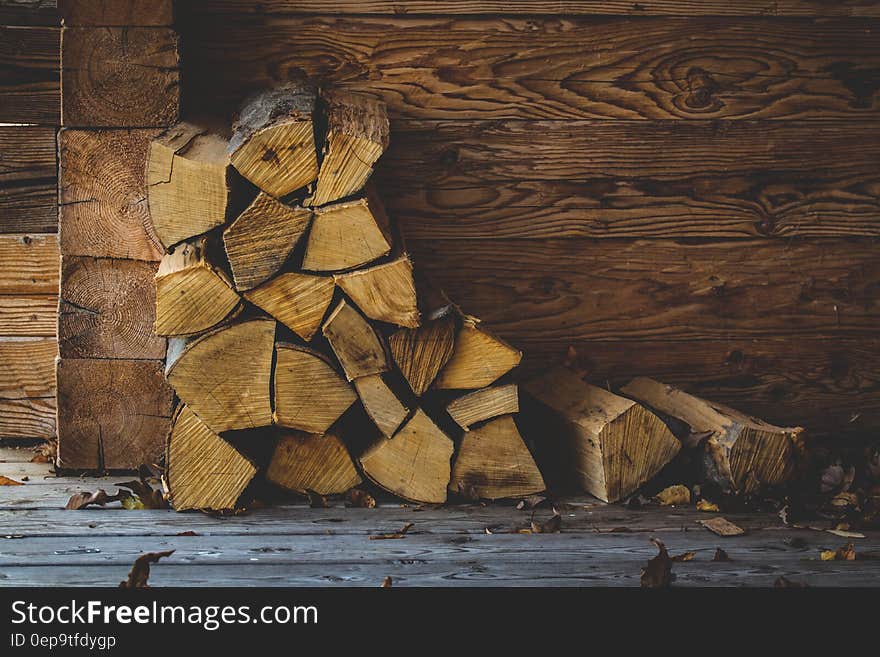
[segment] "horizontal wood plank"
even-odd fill
[[[400,121],[393,127],[391,147],[378,166],[377,181],[391,213],[408,239],[435,239],[586,237],[597,238],[644,237],[754,237],[880,235],[880,130],[875,122],[822,121],[814,123],[629,121],[539,122],[517,121],[493,122]]]
[[[51,338],[0,338],[0,393],[0,399],[25,399],[31,397],[49,397],[55,394],[55,358],[57,354],[57,342]]]
[[[52,295],[30,295],[0,296],[0,336],[55,336],[57,331],[57,321],[58,301],[57,294]]]
[[[60,26],[61,18],[57,6],[57,0],[3,0],[0,4],[0,25],[23,26]]]
[[[173,0],[59,0],[59,9],[67,26],[167,26],[173,23]]]
[[[60,120],[60,29],[47,27],[16,27],[0,26],[0,122],[57,125]]]
[[[739,18],[561,18],[318,16],[274,16],[235,20],[221,16],[202,15],[180,28],[188,49],[187,107],[209,112],[236,106],[247,93],[303,75],[383,97],[392,117],[435,119],[581,119],[585,118],[676,119],[811,119],[823,117],[875,117],[880,109],[880,91],[873,73],[880,65],[880,46],[873,21],[862,19],[832,19],[822,20]]]
[[[0,295],[16,295],[57,294],[59,278],[59,249],[57,235],[25,235],[9,234],[0,236]]]
[[[56,181],[57,177],[55,129],[46,127],[0,126],[0,233],[52,233],[57,231],[58,219]]]
[[[52,438],[55,434],[56,416],[55,412],[56,404],[55,397],[43,397],[39,398],[13,399],[9,400],[0,398],[0,438]]]
[[[183,9],[197,14],[229,14],[260,15],[313,14],[472,15],[546,15],[550,14],[573,15],[693,16],[697,15],[732,16],[880,16],[880,4],[875,0],[763,0],[645,0],[638,2],[627,0],[556,0],[550,2],[535,0],[398,0],[264,0],[256,4],[251,0],[192,0],[183,4]]]

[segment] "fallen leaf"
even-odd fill
[[[703,499],[698,501],[695,508],[699,511],[708,512],[719,512],[720,510],[717,504],[711,502],[707,500]]]
[[[825,531],[836,536],[846,538],[865,538],[866,536],[861,533],[847,530],[833,529],[829,529]]]
[[[804,588],[808,586],[804,584],[799,582],[790,580],[783,576],[779,576],[774,582],[774,588]]]
[[[133,496],[128,496],[121,499],[123,508],[127,510],[143,510],[147,508],[143,503],[139,497]]]
[[[23,485],[22,482],[16,481],[5,476],[0,475],[0,486],[16,486]]]
[[[712,560],[714,562],[730,562],[731,560],[729,556],[726,551],[721,548],[716,548],[715,554]]]
[[[534,509],[547,499],[545,496],[535,495],[531,495],[520,500],[516,506],[516,510],[530,509]]]
[[[669,588],[674,577],[671,571],[672,567],[672,562],[666,549],[664,544],[659,540],[652,538],[651,542],[655,544],[658,548],[658,554],[647,562],[646,567],[641,570],[641,586],[647,588]]]
[[[372,535],[368,538],[371,540],[377,540],[400,539],[404,538],[408,531],[413,527],[414,523],[406,523],[398,532],[386,534]]]
[[[33,463],[54,463],[57,443],[54,441],[50,441],[34,447],[34,455],[29,461]]]
[[[330,508],[330,504],[327,497],[316,493],[312,491],[306,491],[309,499],[309,506],[312,508]]]
[[[361,508],[375,508],[377,504],[375,498],[367,492],[361,489],[353,488],[347,492],[347,499],[352,507]]]
[[[123,507],[129,510],[154,509],[163,509],[170,508],[167,500],[161,489],[155,489],[149,481],[152,477],[148,466],[142,465],[139,469],[139,479],[115,484],[131,491],[131,497],[136,498],[127,502],[123,499]]]
[[[27,476],[23,476],[21,479],[22,482],[27,482],[29,481],[29,477]]]
[[[199,536],[199,534],[194,531],[190,530],[186,530],[188,531],[183,531],[176,534],[176,536],[185,536],[183,537]]]
[[[157,563],[161,558],[169,556],[174,553],[174,550],[151,553],[146,553],[138,557],[128,575],[128,580],[120,582],[119,587],[128,589],[141,588],[149,588],[147,583],[150,573],[150,563]]]
[[[823,561],[851,561],[856,560],[856,555],[853,543],[849,543],[835,550],[824,550],[820,552],[820,559]]]
[[[671,557],[672,562],[687,562],[693,560],[696,554],[696,553],[692,551],[688,552],[682,554]]]
[[[681,484],[670,486],[659,492],[654,498],[659,504],[664,506],[677,505],[686,505],[690,504],[691,496],[689,488]]]
[[[702,526],[716,534],[723,537],[730,537],[745,534],[744,530],[722,517],[711,518],[711,519],[698,521]]]
[[[530,529],[532,534],[547,533],[559,533],[561,530],[561,516],[555,508],[553,508],[553,515],[547,520],[542,523],[538,524],[534,521],[534,515],[535,511],[533,511],[530,523]]]
[[[386,576],[382,583],[381,588],[391,588],[392,586],[392,577],[390,576]]]
[[[65,508],[67,510],[79,510],[87,507],[91,505],[96,505],[105,506],[107,503],[121,500],[125,497],[131,497],[129,492],[118,491],[116,495],[108,495],[102,488],[93,493],[85,492],[77,493],[71,496]]]
[[[832,506],[840,508],[848,507],[859,508],[859,499],[857,494],[850,492],[839,492],[831,498],[830,503]]]

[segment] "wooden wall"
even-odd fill
[[[377,95],[387,101],[393,121],[391,146],[376,177],[390,210],[400,222],[418,266],[427,268],[462,305],[526,351],[528,371],[559,359],[572,344],[596,381],[616,383],[634,375],[650,375],[784,423],[803,423],[820,436],[855,436],[880,428],[880,244],[880,2],[800,0],[646,0],[638,3],[598,0],[548,2],[386,1],[371,2],[195,0],[180,5],[185,110],[197,114],[230,111],[245,93],[304,74]]]

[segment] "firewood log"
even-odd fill
[[[229,143],[232,164],[240,174],[269,195],[280,198],[308,185],[316,179],[318,170],[313,118],[316,102],[316,92],[305,85],[290,84],[258,94],[246,101],[233,128],[233,135]]]
[[[211,429],[217,433],[229,430],[265,426],[273,423],[270,396],[270,381],[274,346],[275,322],[267,319],[252,319],[220,327],[193,340],[173,339],[169,341],[166,371],[166,377],[184,403]]]
[[[409,410],[391,389],[379,373],[358,378],[353,382],[359,398],[366,412],[383,435],[387,438],[391,438],[409,414]]]
[[[387,371],[390,369],[386,352],[381,338],[374,329],[358,311],[342,299],[325,321],[322,331],[343,369],[349,381],[362,377]]]
[[[150,146],[146,176],[150,214],[156,234],[166,248],[183,240],[206,232],[224,223],[231,205],[230,194],[229,158],[226,151],[227,140],[205,128],[187,123],[180,123],[160,135]]]
[[[464,316],[461,328],[456,336],[453,354],[435,381],[434,387],[440,389],[475,389],[484,387],[489,385],[518,365],[522,357],[521,352],[480,326],[479,320],[469,316]]]
[[[392,357],[413,391],[417,396],[421,396],[432,384],[440,371],[452,357],[455,343],[455,322],[451,316],[424,323],[421,327],[412,329],[408,328],[400,329],[389,337],[389,347]]]
[[[332,276],[319,276],[295,272],[285,272],[244,293],[244,297],[293,331],[306,342],[310,341],[319,328],[333,297],[335,285]]]
[[[335,90],[322,93],[322,100],[326,110],[327,132],[314,195],[309,202],[314,206],[321,206],[354,194],[362,189],[372,172],[372,168],[389,144],[389,123],[384,103],[365,95]]]
[[[191,335],[210,329],[241,308],[241,298],[232,288],[232,283],[224,272],[211,264],[207,256],[208,240],[203,236],[179,245],[163,257],[156,275],[156,315],[155,330],[157,335]]]
[[[221,510],[234,508],[257,471],[256,466],[206,425],[185,405],[181,405],[176,412],[168,440],[166,454],[166,473],[172,506],[178,511],[193,509]]]
[[[454,400],[446,406],[447,411],[459,426],[466,431],[470,430],[471,425],[503,415],[511,415],[519,412],[518,391],[516,384],[512,383],[487,387],[464,395]]]
[[[287,343],[277,343],[276,348],[276,362],[274,384],[275,403],[274,420],[278,425],[311,433],[323,433],[354,403],[357,397],[351,385],[340,375],[323,354],[312,349]]]
[[[606,502],[615,502],[633,493],[651,478],[679,452],[681,445],[661,419],[637,403],[587,383],[566,367],[557,367],[525,384],[524,389],[551,415],[558,419],[559,431],[546,431],[559,441],[558,447],[564,455],[559,461],[573,467],[576,480],[585,491]]]
[[[473,499],[496,499],[527,496],[545,490],[546,486],[542,476],[522,438],[512,416],[505,415],[484,424],[466,433],[460,443],[452,470],[449,490]]]
[[[308,228],[311,217],[310,210],[286,205],[261,192],[254,200],[223,232],[223,239],[236,287],[240,291],[252,289],[277,273]]]
[[[450,461],[453,451],[453,441],[419,408],[391,439],[381,439],[361,455],[359,462],[365,475],[381,487],[407,500],[425,503],[441,503],[446,500],[448,483],[450,478]]]
[[[702,471],[705,481],[718,486],[724,491],[748,494],[756,491],[763,485],[780,485],[790,480],[796,472],[798,457],[802,449],[804,428],[798,427],[778,427],[717,403],[708,401],[648,378],[641,377],[633,380],[620,390],[623,394],[644,404],[664,418],[686,446],[703,448]]]
[[[418,327],[420,322],[412,264],[407,255],[402,255],[394,260],[371,267],[357,270],[335,276],[336,283],[351,299],[368,318],[410,328]]]
[[[302,269],[314,271],[340,271],[362,266],[390,253],[394,242],[389,221],[384,209],[374,193],[363,198],[324,206],[315,210],[302,264]]]
[[[313,492],[322,495],[340,494],[361,483],[361,479],[346,447],[340,438],[332,432],[323,435],[298,432],[286,432],[281,437],[272,456],[266,474],[268,480],[280,486],[301,493]]]

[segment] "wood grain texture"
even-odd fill
[[[53,235],[27,235],[9,234],[0,236],[0,295],[58,294],[58,262],[59,254],[57,237]]]
[[[48,27],[12,27],[0,26],[0,122],[17,123],[29,123],[57,125],[60,120],[61,89],[59,67],[60,29]]]
[[[178,119],[179,108],[178,36],[173,30],[166,28],[74,28],[64,28],[62,38],[62,82],[64,98],[62,123],[68,127],[157,127],[173,125]]]
[[[59,10],[63,17],[66,26],[119,26],[123,27],[142,26],[167,26],[173,23],[173,0],[58,0]]]
[[[133,469],[144,463],[158,463],[168,433],[174,393],[165,381],[162,361],[87,359],[59,359],[57,367],[59,467],[73,469]]]
[[[57,294],[51,295],[28,295],[0,296],[0,335],[7,336],[56,336],[58,300]]]
[[[56,177],[55,132],[53,128],[14,126],[0,127],[0,209],[0,233],[56,232],[58,224]]]
[[[58,323],[60,355],[65,358],[159,359],[165,357],[166,340],[154,334],[156,289],[154,278],[158,264],[131,260],[98,259],[89,257],[65,256],[62,260],[62,276]]]
[[[0,25],[31,26],[60,26],[61,17],[57,7],[57,0],[4,0],[0,5]]]
[[[7,338],[0,338],[0,399],[13,399],[44,398],[53,396],[55,391],[55,358],[57,354],[57,343],[54,339],[37,337]]]
[[[48,439],[54,437],[56,432],[56,401],[55,396],[38,398],[32,397],[24,399],[0,399],[0,437],[7,438],[41,438]]]
[[[273,16],[236,19],[202,14],[180,28],[190,48],[187,65],[192,83],[187,90],[187,105],[205,110],[231,106],[247,93],[304,75],[382,97],[392,117],[447,119],[539,119],[628,118],[632,119],[753,118],[775,119],[876,116],[880,103],[876,71],[880,62],[880,49],[871,20],[833,19],[691,18],[497,17]]]
[[[74,256],[90,256],[158,261],[164,250],[153,229],[146,198],[145,163],[150,141],[158,134],[158,130],[63,130],[59,134],[60,237],[62,254]]]
[[[880,132],[874,122],[855,121],[787,122],[746,121],[722,123],[698,121],[470,122],[407,121],[396,124],[392,144],[376,175],[390,214],[397,219],[407,239],[459,238],[634,237],[811,237],[880,234],[878,188],[880,165]]]
[[[638,3],[627,0],[557,0],[550,2],[535,0],[427,0],[306,0],[294,2],[290,0],[267,0],[257,3],[247,0],[201,0],[184,4],[184,11],[200,14],[238,14],[266,16],[296,14],[314,14],[471,15],[546,15],[550,14],[573,15],[694,16],[698,15],[723,16],[880,16],[880,4],[875,0],[748,0],[646,0]]]

